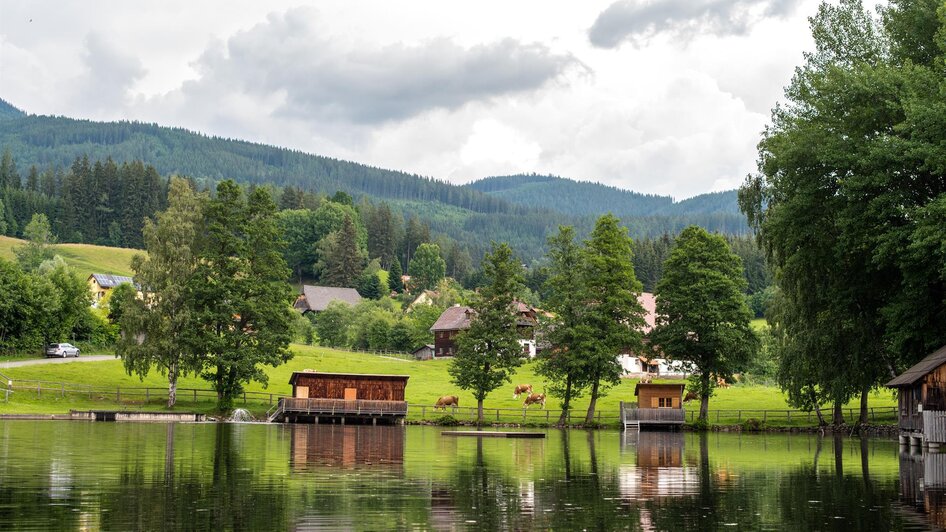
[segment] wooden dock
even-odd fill
[[[627,404],[622,401],[620,404],[620,415],[624,429],[632,428],[638,430],[644,426],[667,427],[677,427],[685,424],[685,410],[678,408],[640,408]]]
[[[400,423],[407,414],[409,405],[404,401],[356,400],[301,398],[280,398],[278,403],[267,414],[268,421],[273,422],[308,423],[338,423],[375,424],[382,423],[395,424]]]
[[[508,438],[537,439],[542,439],[546,437],[546,434],[542,432],[509,432],[487,431],[444,431],[440,433],[444,436],[463,437],[479,437]]]

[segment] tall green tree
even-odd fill
[[[388,289],[399,294],[404,291],[404,286],[402,278],[402,272],[399,259],[396,258],[392,261],[388,275]]]
[[[382,202],[375,206],[371,207],[366,217],[367,233],[367,244],[369,256],[373,258],[380,258],[382,267],[388,268],[396,258],[397,252],[397,246],[402,230],[399,215],[395,216],[387,202]]]
[[[85,280],[80,278],[65,262],[61,257],[57,256],[52,259],[44,262],[38,269],[38,275],[49,281],[55,292],[55,297],[49,301],[55,300],[55,305],[43,311],[40,317],[46,322],[39,325],[44,345],[53,342],[58,342],[71,337],[72,332],[84,315],[90,312],[91,296]]]
[[[198,238],[197,267],[188,284],[188,296],[191,300],[196,325],[188,331],[189,347],[199,358],[203,368],[201,376],[211,382],[218,395],[218,409],[228,409],[245,384],[251,381],[267,384],[268,378],[261,365],[278,366],[292,358],[288,346],[291,339],[291,287],[287,282],[290,272],[282,256],[284,243],[275,219],[276,206],[266,189],[256,188],[246,199],[237,185],[231,181],[224,181],[217,185],[216,196],[208,202]]]
[[[28,240],[25,245],[15,247],[13,251],[17,259],[18,264],[27,272],[34,271],[45,261],[53,258],[54,252],[52,245],[56,242],[56,238],[52,231],[50,222],[45,214],[34,214],[30,222],[24,229],[24,237]]]
[[[438,245],[429,243],[424,243],[417,247],[414,255],[409,264],[408,272],[411,277],[410,281],[412,290],[419,292],[432,289],[445,277],[446,269],[446,264],[440,253],[440,249]]]
[[[354,287],[365,265],[366,255],[358,244],[358,236],[354,221],[351,215],[346,215],[340,229],[325,236],[319,244],[319,261],[315,269],[319,272],[319,280],[321,284],[329,286],[346,287]]]
[[[538,356],[536,372],[549,380],[549,393],[561,399],[561,414],[558,424],[563,425],[567,422],[573,399],[580,396],[587,384],[582,369],[585,358],[581,349],[579,329],[583,311],[581,276],[575,274],[582,271],[581,248],[576,242],[573,227],[560,225],[558,234],[549,238],[549,276],[545,284],[548,297],[544,303],[554,317],[544,324],[543,335],[551,347]]]
[[[184,179],[171,179],[168,208],[156,216],[156,221],[146,220],[142,232],[147,255],[134,255],[131,266],[142,294],[138,299],[134,290],[119,294],[117,287],[111,297],[112,305],[117,304],[121,310],[119,318],[122,333],[117,346],[117,353],[122,358],[126,373],[138,375],[142,380],[155,368],[168,379],[168,408],[175,407],[178,378],[201,369],[201,362],[187,342],[187,334],[196,323],[188,288],[196,273],[198,262],[196,238],[206,200],[194,191]]]
[[[632,241],[616,216],[609,214],[599,218],[582,251],[580,277],[577,288],[580,292],[581,318],[575,329],[576,345],[584,357],[581,367],[582,381],[588,383],[590,399],[585,421],[589,424],[593,422],[597,401],[610,386],[619,384],[622,368],[616,357],[622,349],[643,350],[642,333],[645,312],[638,300],[642,287],[635,275],[633,266]]]
[[[510,380],[511,372],[522,363],[522,350],[519,339],[514,301],[522,289],[522,265],[506,243],[493,246],[492,251],[484,257],[482,266],[487,283],[474,300],[470,328],[457,336],[457,352],[448,369],[454,383],[461,388],[472,392],[477,401],[478,423],[483,423],[483,401],[489,393]]]
[[[692,226],[683,230],[676,240],[670,256],[664,266],[664,273],[656,288],[656,325],[650,334],[652,344],[672,360],[683,362],[697,372],[694,378],[695,389],[701,400],[699,420],[706,422],[709,402],[719,378],[732,380],[733,373],[743,370],[757,350],[759,341],[750,327],[751,315],[744,296],[746,284],[741,259],[732,252],[724,238],[719,235],[711,235],[704,229]]]

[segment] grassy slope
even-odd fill
[[[330,372],[348,372],[398,374],[410,375],[407,390],[407,401],[413,405],[411,414],[419,414],[418,407],[433,404],[441,395],[459,395],[462,407],[476,406],[470,393],[460,390],[451,384],[447,369],[449,361],[406,361],[316,347],[295,345],[295,358],[286,365],[268,370],[270,385],[267,390],[257,383],[251,384],[247,390],[272,392],[278,396],[290,394],[289,377],[293,371],[308,369]],[[119,360],[102,362],[28,366],[0,370],[4,374],[16,380],[36,380],[90,384],[114,391],[118,387],[129,388],[147,386],[162,388],[166,386],[165,379],[155,371],[143,380],[126,375]],[[711,409],[787,409],[783,393],[773,387],[738,385],[718,390],[710,405]],[[115,408],[114,395],[103,401],[90,401],[87,396],[59,398],[49,394],[38,400],[35,393],[18,390],[8,404],[0,403],[0,412],[64,412],[71,408]],[[488,408],[521,408],[521,400],[512,399],[512,386],[518,383],[532,383],[538,393],[544,389],[543,380],[534,374],[534,365],[527,364],[519,368],[510,385],[505,386],[489,395],[485,403]],[[619,401],[634,401],[633,391],[636,380],[626,379],[599,402],[600,409],[607,415],[616,416]],[[871,407],[889,407],[895,404],[890,392],[880,391],[871,396]],[[191,376],[181,379],[180,388],[209,388],[206,382]],[[212,411],[213,405],[206,401],[192,405],[184,392],[182,408]],[[587,406],[587,397],[577,401],[576,410],[581,413]],[[266,405],[249,405],[257,413],[264,412]],[[155,400],[148,405],[133,405],[160,408],[162,402]],[[557,403],[553,398],[547,406],[554,411]],[[762,415],[745,413],[742,418]],[[736,422],[723,417],[720,422]],[[431,409],[427,408],[427,415],[431,418]],[[853,401],[849,408],[858,408]]]
[[[79,275],[85,278],[92,273],[104,273],[122,275],[131,275],[130,262],[133,255],[142,251],[132,249],[82,244],[60,244],[55,246],[56,251],[70,266],[74,267]],[[25,244],[23,240],[4,236],[0,236],[0,258],[14,260],[13,247]]]

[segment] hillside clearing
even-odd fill
[[[53,246],[56,254],[60,255],[81,277],[86,278],[92,273],[102,273],[131,276],[132,272],[130,267],[131,259],[135,254],[143,252],[136,249],[120,248],[87,244],[78,244],[66,243]],[[0,235],[0,259],[15,260],[14,247],[24,245],[26,241],[19,239]]]

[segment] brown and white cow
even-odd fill
[[[514,398],[517,399],[523,394],[531,395],[533,391],[533,386],[530,384],[521,384],[516,386],[515,385]]]
[[[543,394],[531,394],[527,396],[524,402],[524,407],[527,407],[533,404],[540,404],[544,408],[545,404],[546,394],[542,393]]]
[[[447,406],[452,406],[459,407],[458,396],[441,396],[437,401],[434,407],[435,410],[439,408],[445,411]]]
[[[690,391],[692,392],[687,392],[683,400],[684,403],[690,402],[688,401],[699,399],[699,395],[695,392]]]

